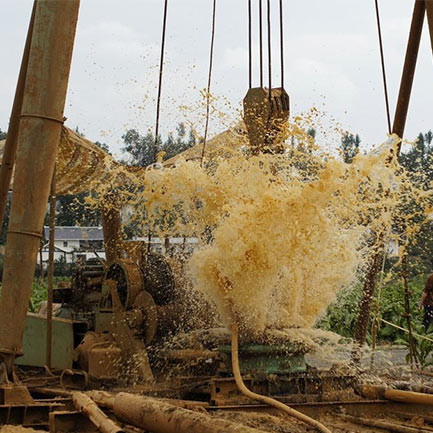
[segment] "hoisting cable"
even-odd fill
[[[271,44],[271,19],[270,0],[267,0],[267,14],[268,46],[268,72],[269,90],[268,88],[269,94],[269,101],[271,105],[271,109],[272,107],[271,101],[272,99],[272,65]],[[271,110],[268,112],[271,113]]]
[[[248,0],[248,28],[249,48],[249,89],[253,88],[252,87],[252,17],[251,4],[251,0]]]
[[[262,0],[259,0],[259,51],[260,73],[260,87],[263,88],[263,15]]]
[[[163,72],[164,60],[165,47],[166,31],[167,18],[168,0],[165,0],[164,6],[162,35],[161,48],[160,61],[159,74],[158,93],[157,97],[156,120],[155,130],[154,151],[154,162],[156,162],[158,151],[158,144],[159,126],[160,110],[160,106],[162,87]]]
[[[376,21],[377,21],[378,36],[380,52],[381,63],[384,92],[388,129],[389,134],[392,134],[391,121],[390,113],[389,100],[387,86],[386,72],[385,65],[383,45],[382,36],[380,16],[379,9],[379,0],[375,0]]]
[[[328,428],[318,421],[290,407],[285,404],[270,397],[261,395],[253,392],[247,388],[242,378],[239,365],[238,329],[237,321],[233,319],[231,333],[232,331],[231,346],[232,368],[236,384],[239,390],[247,397],[268,405],[280,410],[293,417],[317,429],[323,433],[332,433]]]
[[[212,26],[211,35],[210,53],[209,60],[209,65],[208,80],[206,96],[206,115],[205,128],[203,142],[202,152],[200,165],[202,168],[204,158],[208,132],[209,120],[210,110],[211,86],[213,63],[214,46],[215,34],[216,10],[216,6],[217,0],[213,0]]]
[[[282,0],[280,0],[279,4],[280,20],[280,51],[281,71],[281,88],[284,88],[284,45],[283,24],[283,4]]]

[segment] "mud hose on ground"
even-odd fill
[[[272,398],[255,393],[249,390],[244,383],[241,374],[239,364],[238,335],[238,326],[235,319],[232,324],[232,343],[231,347],[232,365],[233,372],[236,383],[241,393],[250,398],[276,408],[297,419],[311,426],[324,433],[331,433],[331,431],[320,422],[288,406],[287,405]]]

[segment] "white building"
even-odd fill
[[[77,258],[81,257],[86,259],[98,257],[105,260],[105,254],[103,240],[103,231],[102,227],[57,226],[55,228],[54,245],[55,249],[54,256],[55,261],[63,259],[68,263],[76,262]],[[45,243],[42,249],[42,259],[45,264],[48,260],[49,246],[48,242],[49,238],[49,227],[44,226],[44,235]]]

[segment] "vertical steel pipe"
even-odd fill
[[[7,136],[0,171],[0,220],[3,224],[8,197],[8,194],[12,176],[16,153],[19,125],[23,99],[24,89],[26,78],[28,63],[30,48],[32,37],[37,0],[34,2],[26,40],[18,80],[13,104],[11,112]]]
[[[47,305],[46,350],[46,364],[48,368],[51,368],[52,360],[52,323],[53,301],[54,271],[54,260],[55,238],[55,218],[56,196],[56,170],[54,170],[51,186],[50,195],[49,242],[48,272],[47,297]]]
[[[22,106],[17,148],[14,187],[6,246],[2,293],[0,301],[0,356],[8,374],[12,380],[13,360],[22,352],[22,343],[36,260],[55,162],[57,147],[60,138],[63,119],[63,115],[80,0],[51,0],[37,2]]]
[[[415,72],[417,59],[421,38],[426,6],[424,0],[415,0],[415,4],[414,8],[404,64],[397,103],[392,130],[392,132],[396,134],[401,138],[403,137],[407,116],[413,81]],[[400,151],[400,147],[399,145],[398,154]]]

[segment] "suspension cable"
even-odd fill
[[[259,0],[259,48],[260,70],[260,87],[264,88],[263,87],[263,15],[262,0]]]
[[[381,61],[382,75],[383,84],[386,109],[387,120],[388,126],[388,131],[390,135],[392,133],[390,113],[387,85],[386,73],[384,56],[382,36],[378,0],[375,0],[375,7],[377,24],[379,44]]]
[[[268,67],[269,95],[269,101],[271,101],[272,95],[271,97],[272,83],[272,65],[271,44],[271,13],[270,0],[267,0],[267,19],[268,41]]]
[[[283,24],[283,4],[282,0],[280,0],[279,4],[280,20],[280,44],[281,74],[281,88],[285,87],[284,86],[284,45]]]
[[[249,87],[251,90],[252,86],[252,19],[251,4],[251,0],[248,0],[248,29],[249,49]]]
[[[206,118],[204,135],[203,142],[202,152],[200,165],[203,166],[203,162],[204,158],[207,139],[209,122],[210,108],[210,96],[212,75],[213,63],[214,47],[215,33],[216,11],[216,6],[217,0],[213,0],[212,26],[211,35],[211,39],[209,61],[209,66],[208,81],[206,97]]]
[[[160,62],[159,73],[158,94],[157,98],[156,119],[155,131],[154,150],[154,161],[156,162],[158,151],[158,144],[159,126],[160,110],[160,106],[162,87],[163,70],[164,62],[165,44],[166,34],[167,14],[168,4],[168,0],[165,0],[164,7],[162,36],[161,47]]]

